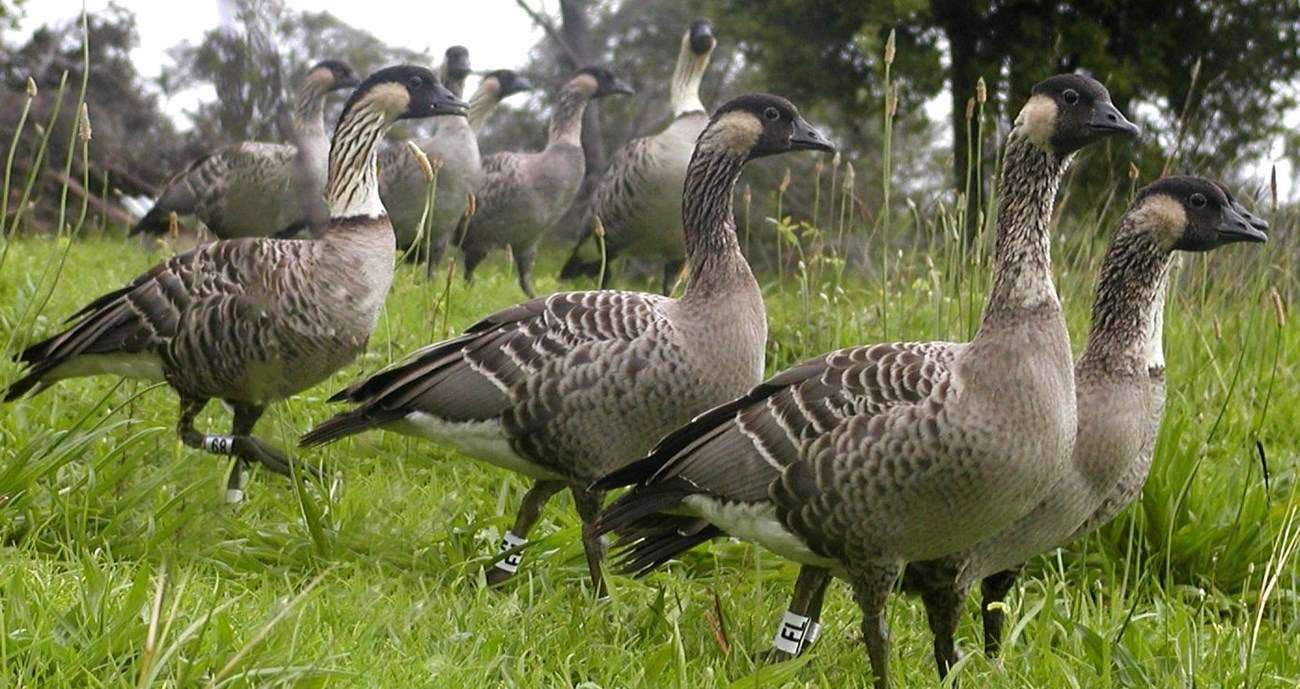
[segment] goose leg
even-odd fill
[[[664,262],[662,284],[662,294],[666,296],[671,295],[674,286],[684,264],[684,259],[670,259]]]
[[[984,636],[985,655],[991,659],[997,657],[1001,651],[1002,634],[1005,614],[1001,605],[989,605],[995,603],[1002,603],[1015,583],[1021,568],[1019,566],[988,576],[981,581],[981,606]]]
[[[524,545],[528,534],[540,516],[542,509],[548,500],[566,486],[563,482],[552,480],[537,480],[524,496],[513,526],[506,535],[499,549],[501,551],[511,550]],[[495,586],[504,582],[514,574],[521,559],[521,553],[514,553],[498,560],[484,573],[488,586]]]
[[[606,538],[595,533],[595,522],[604,502],[605,491],[590,491],[583,488],[573,487],[571,490],[577,511],[583,523],[582,538],[594,594],[598,599],[606,597],[607,592],[602,574],[602,563],[605,557],[608,545]]]
[[[235,440],[234,436],[210,436],[200,433],[194,426],[194,420],[206,405],[209,399],[182,396],[181,404],[182,410],[177,429],[183,444],[192,448],[219,455],[236,455],[236,459],[227,483],[226,503],[238,503],[242,501],[242,472],[244,460],[234,450]]]
[[[234,409],[234,417],[232,427],[233,445],[230,453],[238,458],[228,483],[228,495],[239,495],[230,491],[242,491],[243,480],[242,473],[244,467],[251,463],[260,463],[270,471],[288,477],[293,477],[295,465],[292,460],[282,451],[260,440],[252,435],[253,428],[266,409],[260,406],[226,400]],[[310,465],[296,464],[299,475],[321,478],[320,472]]]
[[[529,298],[535,298],[537,294],[533,284],[532,273],[537,253],[537,243],[524,247],[511,247],[514,256],[520,287]]]
[[[791,601],[777,634],[773,641],[773,647],[766,655],[766,659],[776,662],[788,660],[802,653],[814,640],[826,589],[830,580],[829,569],[805,565],[800,568]]]
[[[874,689],[889,689],[892,684],[890,669],[891,638],[885,615],[885,604],[900,570],[896,564],[870,568],[854,574],[852,583],[856,600],[863,614],[862,629],[869,659],[875,678]]]
[[[957,586],[955,581],[948,584],[928,587],[920,594],[925,607],[929,626],[933,636],[933,651],[939,678],[944,679],[952,667],[962,657],[954,641],[955,632],[967,589]]]
[[[463,249],[464,259],[464,279],[466,283],[472,283],[474,270],[487,256],[487,251]]]

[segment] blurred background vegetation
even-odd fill
[[[580,64],[606,62],[639,87],[639,97],[599,103],[590,109],[586,138],[590,178],[601,173],[608,151],[666,122],[668,78],[681,30],[695,16],[713,17],[721,43],[702,87],[708,107],[744,90],[765,90],[789,96],[841,146],[842,160],[853,161],[855,208],[870,229],[881,209],[882,115],[887,102],[896,102],[891,159],[894,215],[906,218],[909,201],[925,210],[937,203],[958,205],[958,190],[983,207],[1009,110],[1022,100],[1033,83],[1055,72],[1085,70],[1107,83],[1118,106],[1145,127],[1141,145],[1101,153],[1107,162],[1088,166],[1070,183],[1081,198],[1106,199],[1136,176],[1145,183],[1163,172],[1190,172],[1219,177],[1257,198],[1266,197],[1268,182],[1257,174],[1276,140],[1285,141],[1283,157],[1300,160],[1300,135],[1285,128],[1283,115],[1295,109],[1300,66],[1300,5],[1292,0],[1259,0],[1250,3],[1174,0],[1137,3],[1109,0],[1061,3],[1050,0],[888,0],[854,3],[825,0],[561,0],[553,17],[529,0],[519,0],[519,10],[547,29],[525,65],[474,65],[479,69],[514,68],[543,88],[491,121],[481,140],[485,152],[541,147],[549,92]],[[174,62],[152,81],[142,77],[127,55],[138,39],[134,14],[118,4],[88,18],[85,40],[78,20],[40,28],[29,36],[0,38],[0,68],[6,88],[0,103],[0,137],[11,142],[29,76],[40,90],[30,120],[55,129],[48,151],[36,151],[28,136],[19,140],[14,177],[41,166],[28,225],[49,232],[56,215],[45,199],[61,193],[66,181],[82,179],[81,160],[65,175],[75,116],[72,108],[57,109],[60,83],[75,91],[83,80],[96,136],[90,150],[88,188],[72,192],[92,196],[92,212],[115,226],[128,221],[117,202],[119,195],[147,195],[197,153],[231,140],[281,140],[295,81],[307,65],[326,56],[347,59],[363,73],[392,62],[436,63],[442,58],[391,46],[327,13],[293,11],[280,0],[237,0],[234,26],[212,29],[197,45],[182,41],[169,52]],[[182,131],[160,108],[165,97],[208,84],[217,96],[188,113],[192,126]],[[782,212],[811,221],[817,191],[803,184],[784,194]],[[763,189],[775,187],[788,165],[817,165],[808,158],[755,167]],[[0,0],[0,26],[12,28],[28,0]],[[884,82],[883,45],[892,30],[898,45],[888,88]],[[553,232],[564,237],[576,230],[573,212]],[[974,230],[981,214],[968,213],[965,229]],[[981,78],[987,100],[974,103]]]

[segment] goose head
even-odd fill
[[[1063,74],[1048,78],[1034,86],[1029,100],[1016,118],[1014,130],[1025,137],[1036,146],[1060,156],[1065,156],[1095,141],[1114,136],[1137,136],[1140,132],[1139,128],[1121,114],[1113,104],[1106,88],[1099,82],[1087,76],[1078,74]]]
[[[1241,212],[1240,207],[1218,182],[1195,176],[1170,176],[1158,180],[1140,190],[1131,210],[1137,220],[1136,226],[1152,235],[1164,249],[1194,252],[1207,251],[1229,243],[1244,242],[1261,243],[1267,241],[1267,223],[1252,214]]]
[[[713,33],[711,22],[706,17],[693,21],[683,39],[693,54],[697,56],[706,58],[716,46],[716,39]]]
[[[589,94],[592,99],[618,94],[635,95],[635,90],[631,85],[615,76],[609,69],[602,66],[589,66],[581,68],[569,83],[576,85]]]
[[[307,79],[319,85],[323,91],[331,91],[346,88],[355,88],[361,83],[361,79],[350,64],[341,60],[331,59],[326,59],[314,65],[308,72]]]
[[[402,65],[384,68],[372,73],[353,93],[345,105],[340,121],[352,110],[363,107],[377,111],[389,123],[404,119],[451,115],[456,116],[465,116],[468,105],[439,83],[434,73],[425,67]]]
[[[767,94],[746,94],[727,102],[714,114],[700,140],[700,145],[720,145],[748,160],[798,150],[834,151],[835,147],[806,121],[791,102],[778,96]]]
[[[483,76],[485,84],[495,84],[496,99],[503,99],[513,94],[532,90],[534,86],[527,78],[510,69],[503,69],[490,72]]]
[[[471,73],[471,69],[468,49],[463,46],[450,46],[444,53],[444,60],[440,68],[441,75],[443,82],[463,81]]]
[[[1268,229],[1269,225],[1267,221],[1252,212],[1236,200],[1230,190],[1223,182],[1216,180],[1212,180],[1217,187],[1222,191],[1237,212],[1241,214],[1253,227],[1262,231]]]

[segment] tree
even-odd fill
[[[70,208],[77,209],[79,197],[89,203],[92,215],[121,223],[128,218],[111,200],[118,192],[136,194],[153,192],[151,182],[168,169],[179,139],[170,121],[160,111],[156,96],[150,95],[128,55],[137,42],[134,15],[113,3],[105,11],[87,17],[84,33],[80,19],[37,29],[23,46],[0,53],[0,74],[8,87],[0,97],[0,139],[12,141],[27,97],[27,78],[36,88],[30,114],[17,142],[9,208],[15,210],[26,187],[24,180],[33,179],[32,195],[33,209],[24,219],[24,225],[52,231],[58,228],[60,201],[65,188],[72,194]],[[83,158],[79,132],[78,96],[83,79],[92,137],[86,145],[89,158]]]

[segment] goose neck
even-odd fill
[[[1162,345],[1163,310],[1173,254],[1162,248],[1150,234],[1132,231],[1133,218],[1125,217],[1104,259],[1097,280],[1087,343],[1078,363],[1080,368],[1116,372],[1133,371],[1144,372],[1154,368],[1164,369]]]
[[[562,90],[550,120],[548,132],[548,147],[560,144],[581,145],[582,122],[586,107],[591,98],[590,94],[580,87],[570,86]]]
[[[324,119],[324,104],[327,92],[321,83],[316,80],[309,78],[299,90],[295,103],[293,116],[294,134],[299,145],[316,140],[323,141],[326,137]]]
[[[470,99],[466,118],[470,128],[476,134],[480,131],[491,113],[499,103],[498,90],[488,84],[495,83],[495,79],[484,79]]]
[[[336,129],[329,155],[329,167],[326,200],[332,218],[363,216],[376,217],[387,214],[378,194],[376,163],[376,152],[381,138],[391,124],[385,114],[376,107],[363,103],[343,114]]]
[[[702,139],[689,164],[684,185],[682,208],[686,260],[690,268],[690,278],[683,301],[734,291],[737,280],[754,282],[752,272],[741,251],[734,222],[734,189],[744,165],[745,158],[720,146],[712,146]]]
[[[1054,202],[1068,159],[1040,149],[1013,131],[1006,148],[998,209],[993,285],[985,308],[983,325],[988,326],[1009,316],[1011,323],[1021,319],[1015,315],[1027,312],[1060,311],[1051,271],[1050,233],[1049,229]]]
[[[699,96],[699,88],[709,60],[709,53],[699,57],[691,51],[689,41],[684,41],[676,63],[670,86],[670,100],[674,118],[693,112],[706,112]]]

